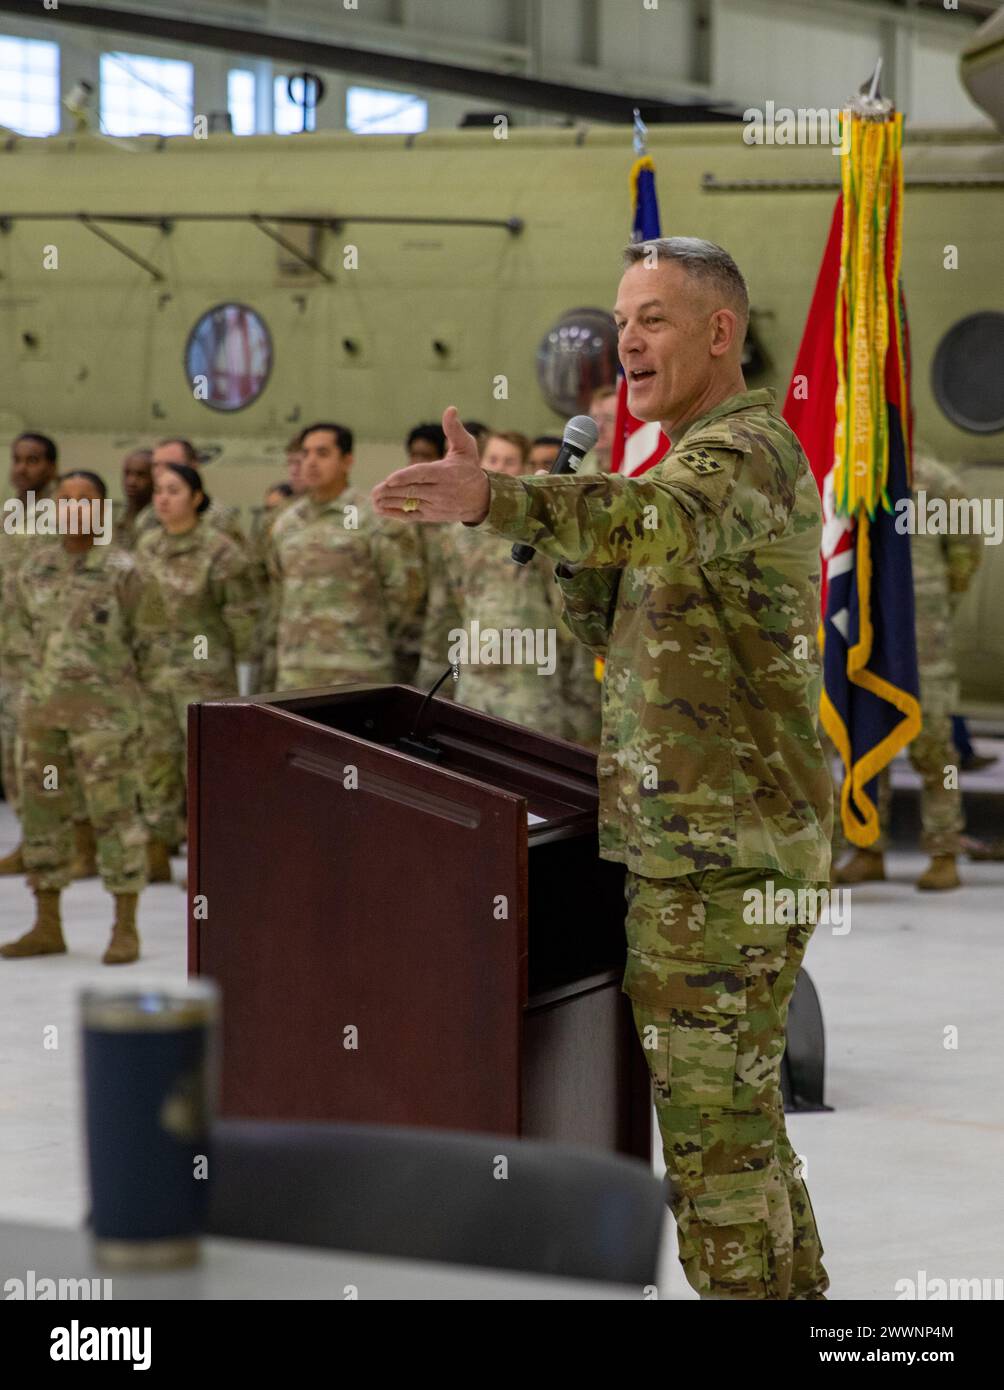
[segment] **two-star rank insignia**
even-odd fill
[[[722,464],[708,450],[701,448],[689,449],[680,455],[680,461],[698,474],[711,474],[722,470]]]

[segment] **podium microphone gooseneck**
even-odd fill
[[[432,762],[440,761],[442,750],[431,738],[425,739],[419,737],[419,731],[430,703],[433,697],[445,681],[454,672],[452,663],[438,678],[426,694],[417,712],[410,734],[402,736],[397,741],[397,749]]]
[[[561,448],[549,471],[549,475],[558,475],[573,471],[583,457],[595,446],[598,436],[598,428],[591,416],[579,415],[569,420],[565,426]],[[535,553],[535,547],[525,543],[517,543],[512,547],[511,558],[518,565],[526,565]]]

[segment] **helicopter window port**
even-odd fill
[[[948,329],[937,346],[932,363],[932,391],[942,411],[953,424],[971,433],[990,434],[1004,430],[1004,313],[988,310],[971,314],[959,320]]]
[[[566,416],[587,409],[592,394],[598,389],[616,383],[618,366],[616,326],[612,316],[607,310],[593,307],[581,307],[567,311],[544,336],[537,349],[536,366],[538,385],[551,410]]]
[[[184,355],[184,370],[194,396],[212,410],[227,412],[240,410],[255,402],[265,389],[271,371],[273,356],[271,337],[265,321],[255,310],[241,303],[220,303],[206,311],[198,320],[189,334]]]

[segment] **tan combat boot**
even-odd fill
[[[147,846],[147,879],[149,883],[172,882],[172,874],[168,847],[162,840],[150,839]]]
[[[933,856],[928,867],[916,883],[919,890],[947,890],[957,888],[961,886],[954,854],[939,854]]]
[[[834,884],[856,884],[866,882],[886,880],[883,852],[864,849],[857,849],[850,858],[833,870],[831,877]]]
[[[65,953],[67,949],[62,932],[59,904],[60,890],[35,890],[36,921],[31,930],[19,938],[0,947],[0,956],[9,959]]]
[[[139,957],[139,941],[136,924],[137,893],[122,893],[115,895],[116,910],[111,939],[108,947],[102,958],[102,963],[107,964],[130,963]]]
[[[89,878],[97,876],[96,845],[93,827],[89,820],[74,823],[75,850],[71,868],[73,880]]]
[[[19,843],[14,849],[0,860],[0,875],[11,875],[22,874],[27,870],[23,858],[23,844]]]

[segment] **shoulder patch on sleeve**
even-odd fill
[[[686,466],[696,473],[703,475],[717,473],[723,471],[723,464],[705,447],[689,447],[677,456],[677,461]]]

